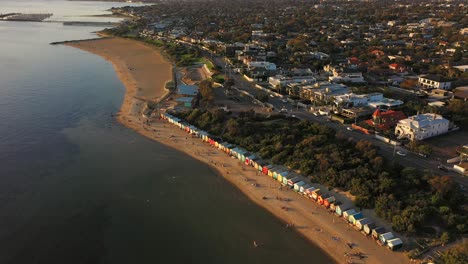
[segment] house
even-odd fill
[[[329,81],[334,82],[343,82],[360,83],[364,83],[366,82],[363,77],[361,72],[356,69],[350,68],[336,68],[332,71],[333,75],[329,77]]]
[[[454,170],[459,173],[463,175],[466,175],[468,171],[468,164],[467,162],[463,162],[459,164],[455,164],[453,167]]]
[[[438,75],[422,75],[418,77],[418,86],[422,88],[423,89],[442,89],[446,90],[451,88],[451,83],[448,79]]]
[[[199,89],[198,85],[178,85],[177,89],[177,93],[180,95],[192,96],[196,96],[198,93],[198,89]]]
[[[225,54],[225,56],[230,57],[234,57],[236,55],[236,51],[241,51],[243,50],[245,45],[242,43],[235,43],[233,44],[229,44],[224,46]]]
[[[449,120],[445,119],[440,115],[426,113],[428,114],[421,114],[409,117],[410,118],[400,120],[397,125],[395,129],[395,134],[400,138],[408,138],[411,140],[424,140],[424,139],[443,134],[448,132],[449,128]]]
[[[251,70],[254,68],[263,68],[268,71],[276,71],[276,65],[273,63],[268,62],[264,61],[250,61],[252,62],[248,62],[247,65],[248,69]]]
[[[453,68],[455,68],[463,73],[468,72],[468,65],[461,65],[459,66],[453,66]]]
[[[328,54],[321,52],[311,52],[311,56],[312,54],[314,58],[318,60],[328,60],[330,56]]]
[[[363,94],[359,95],[352,93],[340,95],[334,97],[335,103],[338,106],[348,107],[363,106],[368,106],[374,108],[384,108],[388,109],[390,108],[399,106],[403,104],[403,101],[391,99],[383,97],[383,93],[379,93],[375,93]]]
[[[312,84],[316,82],[316,79],[312,76],[300,76],[288,77],[281,75],[277,75],[275,76],[269,77],[268,80],[269,84],[274,88],[282,88],[290,84],[296,84],[294,83],[301,84]]]
[[[464,86],[462,87],[458,87],[454,89],[453,94],[453,99],[457,99],[465,101],[468,101],[468,86]]]
[[[378,109],[373,112],[372,119],[370,119],[365,121],[368,125],[372,126],[376,129],[381,130],[387,130],[396,126],[399,121],[407,118],[405,114],[401,111],[396,111],[390,110],[386,111],[382,111]]]
[[[181,103],[184,107],[188,108],[192,108],[193,104],[193,101],[194,97],[181,97],[176,99],[176,102]]]
[[[361,117],[365,117],[370,115],[372,113],[372,109],[361,107],[354,107],[350,108],[346,108],[341,110],[341,115],[351,119],[357,119]]]
[[[328,101],[332,100],[334,97],[345,94],[349,92],[349,88],[345,85],[341,84],[335,84],[327,82],[320,82],[313,85],[309,85],[300,87],[300,94],[302,98],[311,100]]]

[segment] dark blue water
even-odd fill
[[[327,256],[295,233],[284,229],[282,223],[247,199],[238,191],[214,173],[205,165],[173,150],[151,141],[118,124],[109,114],[118,110],[122,101],[124,89],[109,63],[98,57],[70,47],[48,45],[53,41],[92,37],[93,27],[66,27],[56,23],[32,23],[2,22],[0,26],[0,263],[268,263],[314,260],[314,263],[331,263]],[[252,240],[264,241],[265,247],[252,249]],[[66,10],[65,1],[60,8]],[[102,8],[98,2],[96,8]]]

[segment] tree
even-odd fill
[[[230,119],[227,121],[226,128],[228,133],[232,136],[237,136],[239,132],[239,123],[234,119]]]
[[[211,82],[207,80],[203,80],[199,85],[199,90],[203,101],[210,105],[214,102],[215,97]]]
[[[446,176],[438,177],[437,176],[430,180],[429,181],[429,182],[433,190],[438,193],[443,197],[447,196],[447,195],[455,186],[455,184],[453,180],[450,176]]]
[[[459,245],[455,246],[447,251],[443,252],[440,258],[440,262],[444,264],[455,264],[468,263],[468,242],[464,242]]]
[[[451,239],[451,238],[448,232],[443,232],[440,237],[440,240],[442,244],[444,244],[448,243]]]

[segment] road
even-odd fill
[[[441,176],[450,175],[459,184],[468,189],[468,178],[460,175],[452,171],[445,172],[438,169],[439,161],[433,158],[425,158],[399,147],[395,147],[384,142],[370,135],[367,135],[357,131],[349,131],[346,126],[339,123],[329,121],[326,117],[314,115],[305,109],[298,108],[288,102],[284,102],[284,99],[270,94],[269,103],[273,105],[276,110],[287,108],[290,114],[294,115],[298,118],[316,122],[329,126],[337,131],[341,131],[346,135],[357,140],[366,140],[370,142],[378,148],[378,153],[389,161],[396,162],[407,167],[413,167],[422,171],[429,170],[431,174]],[[235,71],[225,58],[206,49],[203,49],[203,56],[210,58],[215,65],[221,67],[226,74],[234,79],[235,85],[238,89],[243,90],[253,95],[264,94],[266,92],[255,87],[255,84],[247,81],[239,74]],[[405,157],[395,154],[399,150],[404,150],[407,154]],[[187,45],[195,45],[191,43],[180,41],[178,42]]]

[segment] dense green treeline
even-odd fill
[[[467,217],[463,207],[465,200],[458,187],[449,177],[432,176],[429,172],[420,172],[413,168],[408,168],[387,164],[383,158],[377,155],[377,149],[368,141],[354,141],[326,126],[294,118],[288,118],[281,115],[262,116],[250,111],[241,113],[238,117],[227,115],[223,110],[205,111],[196,109],[175,114],[190,123],[224,140],[242,147],[276,164],[284,165],[294,170],[298,170],[313,181],[332,187],[338,187],[349,191],[356,196],[356,206],[374,208],[379,216],[391,222],[396,232],[416,233],[427,230],[427,226],[436,225],[455,233],[465,233],[467,229],[466,223]]]

